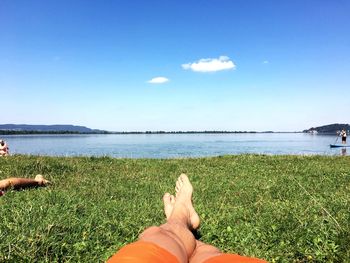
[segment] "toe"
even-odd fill
[[[176,180],[176,185],[180,188],[181,188],[182,182],[179,177],[177,181]]]
[[[170,197],[171,197],[170,193],[165,193],[163,197],[163,202],[166,203],[170,203],[171,201]]]
[[[184,174],[181,174],[179,178],[180,178],[180,179],[183,183],[188,182],[189,182],[189,179],[187,175],[183,173]]]
[[[182,182],[180,180],[177,180],[176,182],[176,186],[175,189],[177,193],[181,188],[182,184]]]
[[[176,198],[175,200],[175,196],[171,195],[170,198],[170,202],[171,204],[175,204]]]

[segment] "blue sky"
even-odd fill
[[[35,124],[73,124],[114,131],[177,130],[212,130],[299,131],[310,127],[333,123],[349,123],[350,61],[350,2],[345,0],[291,1],[210,0],[184,1],[156,0],[142,1],[77,1],[34,1],[0,0],[0,89],[2,96],[0,123]]]

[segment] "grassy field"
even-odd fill
[[[14,192],[10,191],[0,198],[0,262],[103,262],[122,246],[135,240],[145,227],[164,223],[161,195],[167,191],[174,192],[174,184],[179,174],[183,172],[188,174],[194,186],[194,204],[202,220],[199,236],[202,241],[211,243],[224,251],[263,258],[271,262],[350,262],[350,157],[237,155],[211,158],[158,160],[152,159],[122,159],[85,157],[67,158],[28,156],[14,156],[0,159],[0,179],[12,176],[19,177],[34,177],[39,172],[53,182],[51,187]]]

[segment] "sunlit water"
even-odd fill
[[[330,148],[329,145],[335,142],[336,136],[313,135],[300,133],[280,133],[264,134],[259,134],[153,134],[119,135],[112,134],[106,135],[20,135],[2,136],[1,138],[5,139],[9,145],[11,154],[25,154],[59,156],[103,156],[137,158],[162,158],[214,156],[232,154],[252,153],[259,154],[276,154],[313,155],[317,154],[322,155],[347,155],[346,150],[350,151],[350,148]]]

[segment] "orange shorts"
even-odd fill
[[[138,241],[122,248],[114,255],[106,263],[179,263],[178,259],[172,254],[166,250],[150,242]],[[233,254],[222,254],[214,257],[205,261],[205,263],[267,263],[266,261],[258,259],[241,256]]]
[[[122,248],[106,262],[109,263],[165,263],[179,263],[178,259],[172,254],[166,250],[150,242],[141,241],[137,241],[137,242],[127,245]]]

